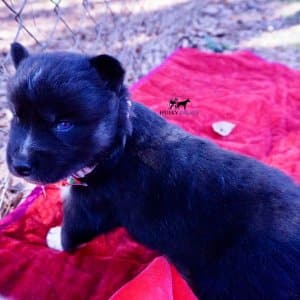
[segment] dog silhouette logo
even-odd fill
[[[165,116],[178,116],[185,115],[196,116],[199,114],[199,110],[196,109],[192,107],[187,108],[188,104],[192,102],[191,101],[190,98],[183,98],[179,99],[178,97],[173,97],[169,99],[167,109],[160,110],[160,115]]]
[[[185,111],[186,110],[187,104],[191,102],[189,98],[185,99],[187,100],[179,101],[177,97],[170,99],[169,104],[169,109],[180,109],[180,107],[183,107]]]

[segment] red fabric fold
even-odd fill
[[[177,300],[188,299],[192,300],[197,299],[193,294],[187,284],[178,273],[173,266],[168,263],[166,259],[162,257],[155,258],[144,271],[131,281],[125,285],[112,296],[109,300],[119,300],[128,299],[141,300],[164,299],[170,299]]]
[[[144,103],[158,113],[163,110],[168,110],[170,99],[176,97],[180,100],[191,99],[186,111],[190,113],[164,116],[171,121],[180,125],[190,132],[213,140],[223,147],[255,157],[271,165],[278,167],[300,181],[300,167],[298,163],[300,156],[300,72],[289,69],[283,65],[267,62],[245,51],[227,55],[202,53],[195,49],[181,49],[172,54],[165,62],[136,84],[131,89],[133,99]],[[45,195],[40,187],[36,188],[24,203],[11,214],[0,222],[0,295],[8,296],[14,299],[84,299],[137,300],[141,299],[166,300],[191,300],[196,299],[184,280],[167,260],[132,240],[125,230],[120,228],[108,234],[100,236],[72,254],[57,251],[47,248],[45,238],[49,229],[60,224],[62,218],[60,193],[56,186],[52,185],[46,187]],[[229,136],[221,137],[212,130],[211,123],[223,120],[231,122],[237,126]]]

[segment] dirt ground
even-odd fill
[[[10,43],[15,40],[22,42],[33,51],[56,50],[72,50],[90,54],[109,53],[118,57],[126,68],[127,72],[126,80],[128,85],[132,84],[160,63],[178,47],[193,47],[205,51],[225,52],[243,49],[249,49],[268,60],[280,62],[293,68],[300,69],[300,1],[278,0],[197,0],[190,1],[180,0],[164,0],[156,1],[136,0],[86,1],[64,0],[59,1],[49,0],[8,1],[2,0],[0,4],[0,19],[1,23],[0,36],[0,219],[15,207],[33,187],[9,175],[5,162],[5,148],[11,114],[7,108],[5,87],[7,80],[13,71],[8,53]],[[13,6],[11,2],[20,4]]]

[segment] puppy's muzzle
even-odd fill
[[[12,158],[11,166],[15,174],[22,177],[27,177],[31,175],[32,168],[29,162],[25,157],[22,156],[18,157]]]

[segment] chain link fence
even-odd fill
[[[169,21],[164,18],[160,18],[163,11],[179,8],[177,14],[180,19],[180,6],[189,1],[179,0],[162,0],[158,1],[140,0],[104,0],[100,1],[94,0],[21,0],[17,1],[4,0],[0,1],[0,19],[3,25],[0,38],[1,62],[1,75],[5,76],[10,73],[10,62],[7,54],[9,46],[12,41],[20,41],[33,50],[42,51],[56,49],[78,51],[89,54],[106,53],[117,56],[120,61],[127,67],[127,83],[132,83],[154,66],[160,63],[163,58],[182,43],[183,39],[188,38],[185,34],[178,34],[176,23],[176,16]],[[165,46],[160,43],[153,43],[153,39],[162,34],[166,35]]]
[[[1,42],[1,48],[5,54],[7,52],[9,44],[13,41],[21,41],[32,49],[40,51],[55,49],[59,49],[75,51],[91,54],[105,52],[118,56],[127,65],[132,66],[136,69],[137,66],[133,63],[139,50],[134,47],[143,38],[135,32],[130,32],[126,26],[136,18],[136,23],[142,23],[144,19],[143,15],[146,5],[145,0],[127,1],[93,1],[85,0],[81,1],[61,0],[36,0],[32,1],[28,0],[16,1],[2,0],[1,14],[1,18],[5,25],[5,28],[1,30],[3,35]],[[7,55],[1,61],[2,69],[2,73],[8,73],[9,59]],[[130,69],[128,76],[128,81],[131,82],[135,80],[137,75],[133,74]],[[140,70],[136,70],[140,74]]]

